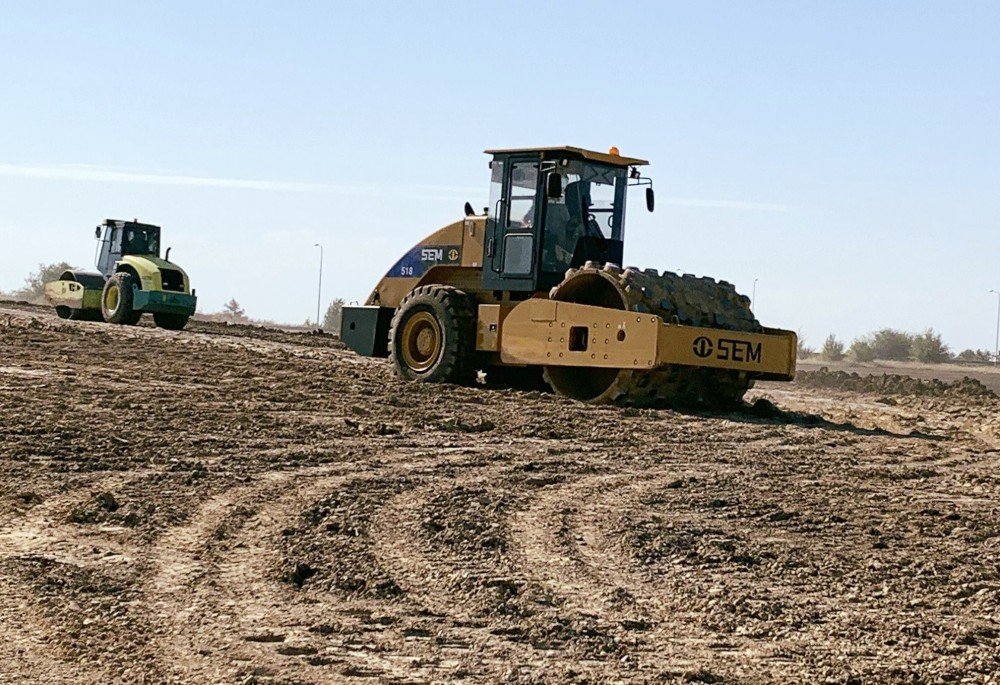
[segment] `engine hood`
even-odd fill
[[[119,265],[129,265],[138,275],[141,281],[142,290],[165,290],[161,270],[180,272],[183,282],[183,293],[190,293],[190,283],[187,273],[180,267],[174,263],[158,257],[150,256],[127,255],[120,260]]]

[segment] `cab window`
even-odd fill
[[[528,230],[534,225],[535,205],[538,177],[537,162],[518,162],[512,164],[511,173],[510,196],[508,200],[505,226],[509,230]]]

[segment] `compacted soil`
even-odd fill
[[[552,682],[847,683],[1000,682],[1000,400],[973,382],[921,391],[906,383],[859,384],[814,377],[799,384],[758,386],[743,411],[714,415],[588,406],[538,392],[408,384],[395,380],[384,361],[359,358],[328,336],[199,323],[180,333],[55,319],[47,310],[0,304],[0,683],[311,683]]]

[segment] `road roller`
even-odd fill
[[[764,327],[752,313],[750,300],[724,280],[623,265],[626,203],[636,193],[651,212],[656,202],[651,179],[641,173],[645,160],[623,156],[615,147],[604,153],[573,147],[489,149],[491,177],[489,205],[479,212],[466,202],[464,217],[435,231],[403,254],[377,283],[364,304],[343,308],[341,335],[347,347],[364,356],[388,357],[398,376],[416,382],[475,384],[551,391],[578,401],[648,407],[726,408],[738,405],[756,380],[791,381],[795,374],[797,339],[793,331]]]
[[[60,318],[102,321],[124,325],[137,324],[144,313],[150,313],[158,327],[173,330],[182,330],[196,310],[197,299],[187,274],[181,267],[169,260],[170,247],[166,251],[165,258],[160,258],[161,227],[137,221],[108,219],[95,228],[95,239],[99,241],[97,249],[97,272],[66,270],[56,281],[45,283],[45,296]]]

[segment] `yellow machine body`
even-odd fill
[[[470,216],[439,229],[412,247],[391,268],[375,287],[365,303],[370,306],[398,307],[403,298],[415,287],[428,283],[444,283],[470,291],[481,290],[482,265],[486,216]]]
[[[165,291],[162,279],[162,270],[170,270],[180,272],[182,279],[182,290],[174,291],[183,294],[191,294],[190,280],[187,274],[181,267],[174,263],[152,255],[124,255],[119,262],[119,265],[127,265],[135,271],[141,282],[142,289],[146,291]]]
[[[768,328],[762,334],[665,323],[659,316],[581,304],[540,299],[531,299],[515,306],[499,321],[500,306],[480,306],[480,321],[489,322],[496,316],[498,325],[495,337],[483,337],[481,350],[499,351],[502,362],[508,364],[649,370],[671,364],[732,370],[747,373],[758,379],[777,380],[792,380],[795,372],[796,333]]]

